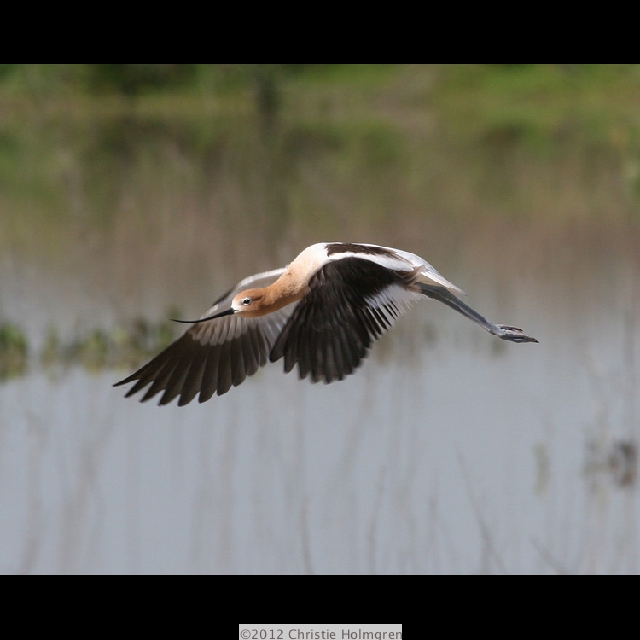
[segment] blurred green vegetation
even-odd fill
[[[141,318],[116,328],[112,332],[96,329],[89,331],[87,335],[65,342],[61,340],[55,328],[50,329],[38,357],[39,363],[47,369],[80,365],[90,371],[99,371],[106,367],[133,369],[141,365],[143,361],[160,352],[176,338],[175,326],[169,318],[181,315],[175,307],[167,311],[167,317],[157,322],[151,322]],[[27,373],[29,362],[29,350],[27,337],[24,331],[15,324],[5,322],[0,324],[0,383],[22,376]]]
[[[331,98],[336,91],[343,92],[347,103],[360,93],[366,99],[377,96],[396,103],[436,106],[443,110],[441,116],[455,119],[473,114],[473,120],[481,124],[518,122],[548,128],[565,112],[578,106],[580,114],[597,119],[620,116],[626,113],[637,119],[637,100],[640,89],[640,64],[603,65],[589,64],[552,65],[526,64],[484,65],[358,65],[314,64],[77,64],[0,64],[0,101],[32,98],[39,101],[58,98],[125,97],[130,98],[190,96],[211,99],[222,99],[242,95],[250,98],[261,111],[268,112],[287,107],[287,99],[302,93],[313,101]]]
[[[34,214],[50,230],[53,247],[59,223],[76,218],[107,226],[118,216],[124,188],[135,179],[152,192],[160,179],[175,191],[187,189],[204,200],[210,198],[211,176],[224,171],[238,193],[256,193],[262,183],[262,202],[252,205],[254,217],[259,208],[279,227],[318,225],[318,232],[342,228],[340,216],[331,212],[339,206],[378,225],[391,224],[391,209],[428,210],[451,221],[496,216],[532,217],[542,211],[549,221],[613,211],[602,194],[590,194],[593,205],[570,201],[574,194],[535,190],[529,175],[549,183],[573,171],[594,190],[604,168],[615,174],[611,202],[626,215],[638,216],[640,204],[640,65],[232,65],[91,65],[0,65],[0,239],[18,245],[31,241]],[[563,206],[549,207],[550,192]],[[317,180],[310,189],[310,171]]]
[[[470,127],[476,131],[502,129],[514,136],[529,140],[534,144],[555,143],[559,137],[572,136],[620,144],[626,142],[617,138],[620,126],[629,127],[636,141],[640,122],[639,102],[640,94],[640,65],[490,65],[450,66],[446,81],[441,84],[437,99],[439,107],[467,133]]]
[[[0,382],[23,375],[26,370],[28,353],[26,336],[22,330],[16,325],[9,323],[0,323]]]
[[[40,351],[37,355],[38,362],[46,368],[80,365],[91,371],[98,371],[106,367],[113,367],[130,369],[138,367],[143,361],[163,350],[177,337],[175,325],[170,319],[181,315],[176,306],[167,310],[165,319],[153,322],[140,318],[118,326],[111,333],[98,328],[91,330],[85,335],[65,342],[61,340],[56,329],[51,327]],[[30,350],[26,333],[18,325],[8,322],[0,322],[0,383],[9,380],[20,377],[26,373],[28,368]]]
[[[254,110],[267,116],[293,109],[295,119],[333,119],[337,113],[358,118],[372,112],[385,112],[384,107],[429,108],[437,110],[438,116],[465,133],[505,126],[522,135],[556,135],[568,116],[588,135],[606,135],[608,124],[621,120],[638,127],[638,99],[640,92],[640,65],[534,65],[380,65],[276,64],[260,65],[238,64],[114,64],[48,65],[0,64],[0,124],[6,124],[17,108],[23,117],[37,111],[60,117],[86,117],[126,111],[137,118],[190,118],[203,109],[202,100],[208,101],[210,112],[222,109],[243,113]],[[108,99],[101,104],[82,102],[96,98]]]
[[[257,87],[264,93],[259,97],[269,103],[269,93],[281,83],[286,83],[296,79],[333,84],[339,83],[378,84],[381,77],[393,71],[393,65],[262,64],[75,64],[0,64],[0,83],[3,93],[15,95],[21,94],[44,95],[100,95],[117,94],[127,96],[135,96],[181,92],[217,94],[241,91],[249,87]]]
[[[151,322],[143,318],[139,318],[125,325],[118,326],[111,333],[100,329],[90,330],[87,335],[74,339],[66,344],[61,341],[55,328],[50,329],[39,357],[41,364],[46,367],[80,365],[91,371],[99,371],[105,367],[136,368],[146,359],[160,352],[176,338],[175,324],[169,318],[181,315],[177,309],[173,308],[167,311],[167,317],[157,322]]]

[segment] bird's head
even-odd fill
[[[265,297],[263,289],[248,289],[241,292],[234,297],[231,303],[231,307],[228,312],[222,312],[225,314],[237,314],[246,317],[254,317],[263,315],[269,311],[265,309]]]

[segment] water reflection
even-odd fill
[[[235,109],[188,104],[168,115],[151,103],[86,105],[12,127],[1,148],[6,186],[0,205],[0,311],[3,327],[19,327],[26,345],[23,367],[0,381],[0,512],[3,518],[0,563],[2,572],[451,573],[634,573],[638,572],[637,405],[639,239],[631,165],[633,149],[586,140],[568,129],[545,147],[534,144],[527,129],[489,131],[480,136],[459,137],[427,103],[412,106],[382,101],[355,113],[344,96],[297,110],[294,95],[284,95],[282,108],[267,127],[243,102]],[[541,341],[532,349],[503,344],[439,304],[422,304],[377,345],[357,376],[329,386],[300,382],[272,365],[226,395],[204,405],[158,407],[126,400],[110,384],[167,340],[167,308],[178,304],[184,318],[200,314],[214,298],[247,274],[279,266],[314,241],[368,241],[415,251],[470,293],[469,303],[487,316],[524,326]],[[11,361],[3,345],[2,368]]]

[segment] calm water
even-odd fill
[[[640,507],[632,451],[639,437],[638,377],[640,312],[638,238],[623,160],[612,151],[592,152],[573,139],[559,145],[552,157],[529,156],[516,142],[459,140],[434,126],[431,113],[420,120],[389,117],[389,124],[344,140],[322,128],[284,122],[265,133],[254,119],[212,117],[154,127],[141,117],[98,121],[77,113],[35,142],[20,139],[8,191],[1,201],[0,318],[23,326],[33,350],[26,375],[0,383],[0,572],[8,573],[638,573]],[[540,340],[539,345],[503,343],[435,301],[419,305],[375,346],[359,373],[338,384],[316,385],[282,374],[280,363],[268,367],[225,396],[182,408],[139,403],[110,386],[129,370],[40,366],[37,355],[51,326],[66,342],[98,328],[108,331],[138,316],[156,320],[176,304],[185,318],[200,314],[221,291],[251,272],[283,265],[310,243],[335,240],[375,242],[420,253],[469,294],[468,303],[493,321],[514,324]],[[39,190],[20,183],[26,155],[39,170]],[[325,116],[337,128],[341,115]]]

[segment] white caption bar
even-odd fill
[[[304,624],[300,625],[284,624],[239,624],[239,639],[244,640],[402,640],[402,624]]]

